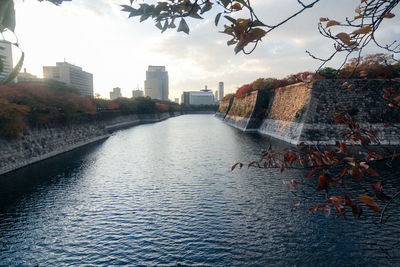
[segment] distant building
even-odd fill
[[[216,90],[214,94],[215,102],[219,101],[218,100],[218,90]]]
[[[224,96],[224,84],[223,82],[219,82],[219,95],[218,100],[221,101],[222,101],[222,100]]]
[[[43,77],[46,79],[51,79],[63,82],[67,85],[74,88],[78,89],[79,93],[84,96],[93,97],[93,76],[92,74],[82,70],[82,68],[71,64],[66,62],[57,62],[55,66],[43,66]]]
[[[179,98],[175,98],[174,101],[175,103],[179,104]]]
[[[121,90],[122,89],[118,87],[114,87],[112,92],[110,92],[110,99],[112,100],[122,97]]]
[[[36,76],[27,72],[26,69],[27,68],[24,68],[24,72],[19,73],[17,77],[18,82],[34,82],[42,80]]]
[[[138,90],[133,90],[132,93],[132,97],[142,97],[144,96],[144,92],[142,90],[136,89]]]
[[[149,96],[150,98],[168,101],[169,88],[169,84],[168,73],[165,68],[165,66],[149,66],[147,71],[146,72],[146,79],[144,84],[145,88],[145,96]]]
[[[0,57],[1,61],[2,69],[0,72],[0,82],[5,80],[13,70],[13,63],[12,54],[11,43],[7,41],[4,40],[0,40]]]
[[[181,99],[181,103],[185,104],[196,105],[211,105],[215,104],[214,94],[212,92],[203,90],[201,91],[195,91],[183,92]]]

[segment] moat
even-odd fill
[[[310,214],[308,209],[315,199],[295,211],[290,210],[297,201],[281,181],[304,177],[305,170],[286,170],[282,175],[278,170],[246,169],[231,171],[231,166],[237,161],[249,162],[259,158],[263,139],[260,135],[245,133],[229,126],[211,115],[184,115],[153,124],[141,125],[115,133],[104,142],[88,146],[7,174],[0,177],[0,266],[7,266],[117,265],[134,266],[175,265],[194,266],[198,265],[215,266],[289,266],[294,265],[321,266],[358,266],[397,265],[400,261],[400,206],[394,204],[391,210],[393,215],[384,226],[377,225],[372,211],[365,210],[365,216],[357,222],[350,214],[347,219],[331,217],[326,218],[319,213]],[[393,192],[399,189],[399,182],[392,184],[384,190]],[[399,174],[389,174],[385,176],[394,180]]]

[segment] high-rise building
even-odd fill
[[[178,104],[179,104],[179,98],[174,98],[174,102]]]
[[[12,72],[13,66],[12,51],[10,42],[4,40],[0,40],[0,57],[2,69],[0,72],[0,82],[6,80],[9,75]]]
[[[137,90],[132,90],[132,97],[143,97],[144,95],[142,90],[136,89]]]
[[[145,96],[149,96],[150,98],[168,101],[169,88],[169,84],[168,73],[165,68],[165,66],[149,66],[147,71],[146,72],[146,79],[144,84],[145,88]]]
[[[217,102],[218,100],[218,90],[216,90],[214,94],[215,101]]]
[[[222,101],[222,100],[224,96],[224,84],[223,82],[219,82],[219,95],[218,100],[221,101]]]
[[[55,66],[43,66],[43,77],[46,79],[51,79],[56,80],[62,82],[71,87],[76,88],[81,95],[86,96],[93,97],[93,76],[92,74],[82,70],[82,68],[71,64],[66,62],[57,62]]]
[[[114,87],[112,92],[110,92],[110,99],[112,100],[122,97],[121,90],[122,89],[118,87]]]

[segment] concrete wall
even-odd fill
[[[228,124],[243,130],[253,129],[263,134],[271,136],[293,144],[298,144],[302,142],[313,144],[334,144],[336,140],[341,140],[340,132],[346,131],[346,126],[335,124],[333,118],[337,105],[357,111],[356,120],[360,122],[360,127],[365,126],[376,131],[381,144],[391,144],[396,145],[400,144],[400,112],[396,109],[390,108],[387,101],[382,98],[384,88],[392,87],[399,88],[400,83],[392,81],[378,80],[368,80],[318,80],[311,84],[300,83],[276,89],[272,94],[266,96],[258,93],[256,101],[253,94],[249,99],[238,100],[259,103],[254,108],[250,117],[255,118],[254,114],[261,111],[266,111],[263,115],[262,123],[259,125],[255,124],[251,125],[248,118],[235,115],[236,111],[234,107],[236,99],[229,112]],[[346,81],[353,85],[353,90],[340,86]],[[389,123],[389,127],[384,127],[384,123]]]
[[[28,129],[18,140],[7,140],[0,138],[0,175],[5,173],[28,165],[66,152],[88,144],[108,138],[112,132],[118,130],[140,124],[157,122],[171,117],[181,115],[178,111],[177,113],[148,114],[117,116],[110,119],[96,120],[79,119],[62,125],[48,125],[39,129]]]

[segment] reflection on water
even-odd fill
[[[155,124],[143,125],[118,132],[105,142],[78,150],[1,177],[0,184],[0,265],[163,265],[379,265],[395,265],[400,256],[398,241],[400,237],[398,216],[390,219],[385,227],[380,228],[369,220],[355,221],[351,218],[326,219],[319,215],[310,215],[306,207],[295,212],[289,211],[295,200],[282,184],[281,180],[295,178],[305,174],[299,171],[289,170],[281,174],[277,170],[265,171],[254,169],[231,172],[230,168],[236,160],[249,161],[259,157],[261,138],[257,135],[245,134],[224,124],[210,115],[188,115],[171,119]],[[399,214],[398,207],[393,207],[394,214]]]

